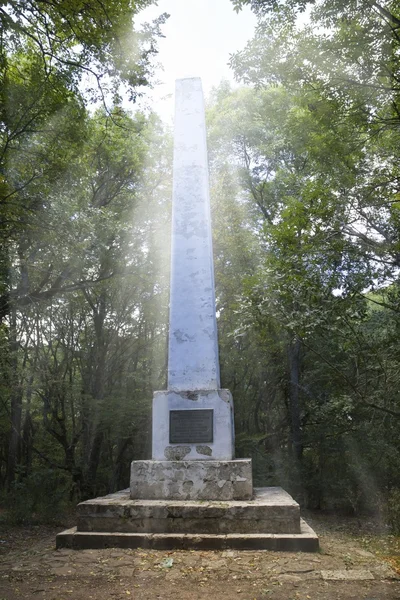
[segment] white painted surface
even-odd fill
[[[227,390],[210,391],[202,391],[192,394],[185,392],[159,391],[154,393],[153,400],[153,412],[152,459],[161,461],[176,460],[173,456],[174,451],[180,453],[179,460],[232,460],[234,455],[233,414],[233,403],[231,393]],[[184,443],[180,444],[170,444],[169,430],[170,410],[195,410],[197,409],[213,409],[213,442],[197,444]],[[212,452],[208,455],[198,451],[200,447],[208,446]]]
[[[216,390],[220,388],[213,264],[206,137],[203,94],[200,78],[176,80],[174,144],[173,197],[171,275],[169,347],[168,370],[168,389],[177,391],[194,390]]]

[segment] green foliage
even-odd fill
[[[313,507],[353,510],[378,510],[387,487],[399,485],[396,466],[400,457],[397,428],[399,418],[397,329],[399,324],[397,266],[389,257],[397,254],[394,213],[379,214],[377,207],[385,204],[379,192],[370,188],[378,144],[358,122],[344,113],[342,104],[324,96],[317,89],[297,89],[286,84],[233,92],[225,84],[216,90],[209,113],[212,177],[217,180],[230,163],[230,175],[241,183],[241,189],[221,187],[219,205],[240,206],[243,231],[216,232],[217,249],[224,240],[221,259],[217,253],[217,296],[227,294],[219,320],[223,384],[234,391],[236,417],[237,449],[240,456],[252,455],[258,485],[283,485],[302,502]],[[247,249],[251,249],[251,260],[242,262],[235,247],[246,257],[241,240],[245,232]],[[367,213],[369,228],[357,235],[355,223],[362,222]],[[235,274],[231,287],[227,289],[222,270]],[[394,237],[382,238],[389,229]],[[380,230],[381,240],[373,233]]]
[[[0,7],[2,30],[0,50],[0,235],[0,270],[2,275],[0,287],[0,321],[6,317],[15,302],[12,293],[11,269],[9,252],[26,246],[31,230],[43,230],[54,225],[46,223],[44,229],[42,222],[57,185],[66,186],[69,171],[77,167],[81,148],[92,134],[86,130],[87,123],[86,106],[95,101],[101,101],[110,120],[124,128],[123,114],[118,115],[118,109],[110,108],[121,101],[120,93],[123,89],[133,102],[149,83],[152,69],[151,60],[157,51],[156,39],[161,33],[160,28],[168,15],[161,15],[154,23],[145,25],[142,31],[133,33],[134,17],[140,9],[148,5],[148,1],[96,2],[23,2],[11,0]],[[65,279],[65,271],[62,267],[58,275]],[[134,130],[139,134],[139,125]]]
[[[65,0],[61,2],[46,2],[34,1],[27,3],[20,0],[10,0],[4,3],[0,11],[0,20],[4,34],[2,48],[5,54],[4,63],[9,55],[34,53],[40,62],[42,71],[47,75],[55,73],[76,91],[78,83],[84,74],[92,76],[94,87],[103,95],[107,88],[116,94],[122,80],[128,84],[133,100],[137,94],[137,87],[149,85],[150,59],[156,52],[154,38],[160,35],[160,27],[168,15],[161,15],[152,25],[148,24],[141,32],[134,35],[133,30],[135,14],[149,4],[150,0],[140,0],[133,2],[129,0],[97,2],[92,0],[88,2]]]
[[[13,315],[2,327],[4,341],[0,357],[11,377],[5,382],[0,423],[4,449],[0,456],[1,483],[19,487],[31,498],[26,510],[46,513],[46,504],[37,503],[35,474],[45,469],[68,474],[61,496],[75,500],[127,486],[129,465],[134,456],[145,457],[149,449],[150,429],[150,406],[152,391],[160,387],[165,357],[166,288],[168,269],[163,272],[168,221],[170,190],[170,142],[157,118],[137,112],[133,117],[116,106],[111,113],[101,109],[91,115],[82,110],[74,114],[81,119],[81,128],[65,144],[60,157],[63,127],[47,127],[41,131],[29,132],[20,147],[25,148],[29,137],[33,150],[24,162],[21,149],[15,152],[15,177],[24,177],[48,156],[49,170],[18,192],[18,200],[30,207],[29,216],[21,209],[21,221],[9,230],[8,260],[11,267],[4,296]],[[61,111],[56,117],[67,122],[71,115]],[[24,508],[16,504],[15,511],[19,514]]]

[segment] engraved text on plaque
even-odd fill
[[[198,409],[191,410],[170,410],[170,443],[189,443],[193,444],[202,443],[213,443],[213,409],[202,410]]]

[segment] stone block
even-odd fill
[[[363,569],[344,569],[340,570],[321,570],[321,575],[323,580],[330,581],[353,581],[374,580],[374,576],[369,570]]]
[[[317,552],[319,548],[318,538],[314,531],[301,519],[301,532],[297,534],[250,534],[214,535],[176,534],[127,533],[105,532],[80,532],[75,528],[64,531],[57,535],[56,542],[56,548],[97,549],[114,547],[121,548],[141,548],[159,550],[174,550],[178,549],[195,550],[224,550],[228,549],[243,550],[265,550],[299,552]]]
[[[246,500],[251,499],[253,493],[251,459],[246,459],[227,461],[218,460],[210,461],[132,461],[131,466],[131,477],[130,486],[132,499],[187,500]]]
[[[152,458],[159,461],[176,460],[231,460],[234,455],[234,438],[233,401],[229,390],[198,390],[196,391],[160,391],[154,392],[153,401],[153,413]],[[205,410],[211,410],[213,423],[211,441],[190,443],[190,441],[178,444],[171,442],[170,429],[170,411],[188,411]]]
[[[130,499],[128,490],[104,497],[86,501],[78,505],[78,530],[104,532],[110,531],[122,533],[217,534],[300,533],[300,524],[299,505],[285,492],[280,488],[266,488],[255,490],[254,500],[229,501],[135,500]]]

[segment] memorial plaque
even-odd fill
[[[209,443],[213,443],[213,409],[207,409],[203,410],[197,409],[187,410],[170,410],[170,443],[188,443],[192,444]]]

